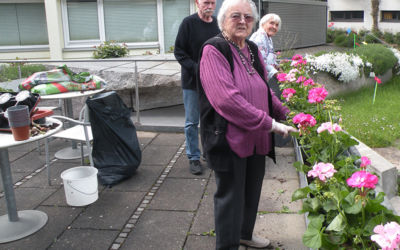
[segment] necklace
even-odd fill
[[[242,52],[240,48],[235,42],[228,38],[226,34],[223,31],[222,34],[225,40],[232,44],[235,47],[239,54],[242,63],[248,73],[248,74],[252,75],[256,73],[256,72],[253,66],[254,62],[254,56],[248,44],[246,43],[248,50],[250,54],[250,62],[249,60]],[[250,68],[247,66],[250,65]]]

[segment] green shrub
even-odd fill
[[[381,31],[377,30],[376,30],[372,32],[373,34],[374,35],[379,38],[383,38],[383,33]]]
[[[375,36],[370,34],[367,34],[365,37],[365,42],[370,43],[368,44],[373,43],[377,43],[380,41],[378,40],[377,40]]]
[[[330,29],[328,29],[326,35],[326,41],[327,43],[331,43],[334,41],[335,35],[334,37],[335,33],[334,30]]]
[[[394,43],[398,44],[399,46],[400,44],[400,32],[397,32],[394,36]]]
[[[14,63],[15,64],[5,65],[0,68],[0,82],[3,82],[18,79],[19,77],[18,68],[18,64]],[[47,70],[45,66],[43,65],[20,64],[21,70],[21,74],[22,78],[26,78],[33,74],[33,73],[41,71],[45,71]]]
[[[365,36],[369,31],[367,30],[361,29],[360,31],[359,29],[358,35],[360,38],[364,38]]]
[[[124,42],[121,46],[113,41],[107,41],[102,44],[98,46],[95,46],[96,50],[93,53],[93,57],[96,59],[114,58],[127,56],[128,52],[127,46]]]
[[[342,47],[346,47],[350,48],[354,47],[354,33],[350,33],[349,35],[345,34],[341,34],[336,37],[334,41],[335,45]],[[356,35],[356,43],[359,43],[360,45],[361,40],[359,36]]]
[[[365,61],[369,61],[372,65],[372,71],[377,75],[382,75],[388,71],[388,70],[393,68],[397,63],[397,59],[394,55],[392,51],[381,44],[367,44],[357,48],[352,51],[361,57]]]
[[[393,44],[394,42],[394,36],[393,34],[388,32],[384,32],[383,37],[384,41],[388,43]]]
[[[334,43],[336,46],[345,47],[346,41],[346,37],[348,37],[344,34],[339,34],[341,35],[336,36],[334,40]]]

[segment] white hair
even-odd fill
[[[259,23],[259,28],[262,29],[263,29],[263,25],[270,20],[274,21],[274,22],[278,23],[278,31],[280,30],[281,26],[281,19],[277,14],[273,13],[269,13],[269,14],[264,15],[261,19]]]
[[[223,24],[225,20],[226,16],[227,15],[225,15],[228,9],[233,6],[238,2],[246,2],[250,5],[252,12],[252,16],[254,17],[254,21],[255,23],[257,22],[259,17],[258,15],[257,8],[255,4],[252,0],[224,0],[219,10],[217,18],[218,24],[220,30],[223,31]]]

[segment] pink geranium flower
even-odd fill
[[[305,81],[304,80],[303,86],[314,85],[316,84],[314,83],[313,79],[310,78],[308,79]]]
[[[321,162],[313,166],[313,169],[308,172],[308,177],[314,177],[314,178],[318,177],[321,181],[325,182],[328,178],[330,178],[337,172],[334,168],[334,166],[330,163],[325,163]]]
[[[292,82],[296,81],[296,77],[294,73],[292,73],[288,72],[290,73],[286,75],[286,80],[290,82]]]
[[[288,74],[284,73],[279,73],[277,76],[277,80],[280,82],[285,82],[286,80],[286,75]]]
[[[291,64],[291,66],[292,66],[296,67],[300,65],[300,66],[308,64],[307,63],[307,61],[303,59],[299,59],[301,60],[293,60]]]
[[[367,166],[371,164],[371,162],[369,158],[365,156],[362,156],[361,158],[361,162],[360,166],[361,168],[365,168]]]
[[[303,59],[302,55],[298,54],[297,54],[293,56],[292,59],[294,61],[298,61]]]
[[[320,133],[326,130],[331,134],[333,134],[333,132],[343,131],[342,130],[342,129],[337,123],[325,122],[326,123],[322,123],[319,128],[318,126],[317,132]]]
[[[379,80],[379,78],[375,76],[374,79],[378,84],[381,84],[382,82],[380,78]]]
[[[311,103],[320,103],[325,100],[326,96],[328,95],[328,91],[323,87],[317,87],[319,88],[314,88],[310,90],[309,89],[308,96],[308,102]]]
[[[378,177],[366,171],[362,170],[361,171],[355,172],[351,177],[347,179],[347,184],[352,187],[363,188],[369,188],[374,189],[376,184],[378,183]]]
[[[297,83],[301,83],[305,81],[306,81],[307,78],[303,76],[302,76],[298,77],[298,78],[296,82]]]
[[[282,95],[285,99],[288,103],[290,99],[296,92],[296,90],[292,88],[287,88],[283,90]]]
[[[316,120],[313,116],[309,114],[300,113],[293,117],[293,122],[294,124],[298,124],[298,128],[302,128],[311,127],[315,126],[316,122]]]
[[[373,231],[377,234],[375,234],[371,236],[371,240],[376,242],[381,248],[383,250],[390,250],[399,249],[400,245],[400,225],[395,222],[389,222],[384,225],[376,225]]]

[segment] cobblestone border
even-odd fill
[[[125,225],[122,230],[112,244],[110,248],[112,250],[116,250],[120,248],[127,238],[132,230],[135,226],[138,220],[147,206],[152,200],[154,196],[163,182],[170,172],[172,167],[173,167],[177,160],[181,155],[185,147],[186,142],[184,142],[171,160],[167,165],[160,176],[154,184],[149,192],[145,196],[141,203],[140,203],[138,207]]]

